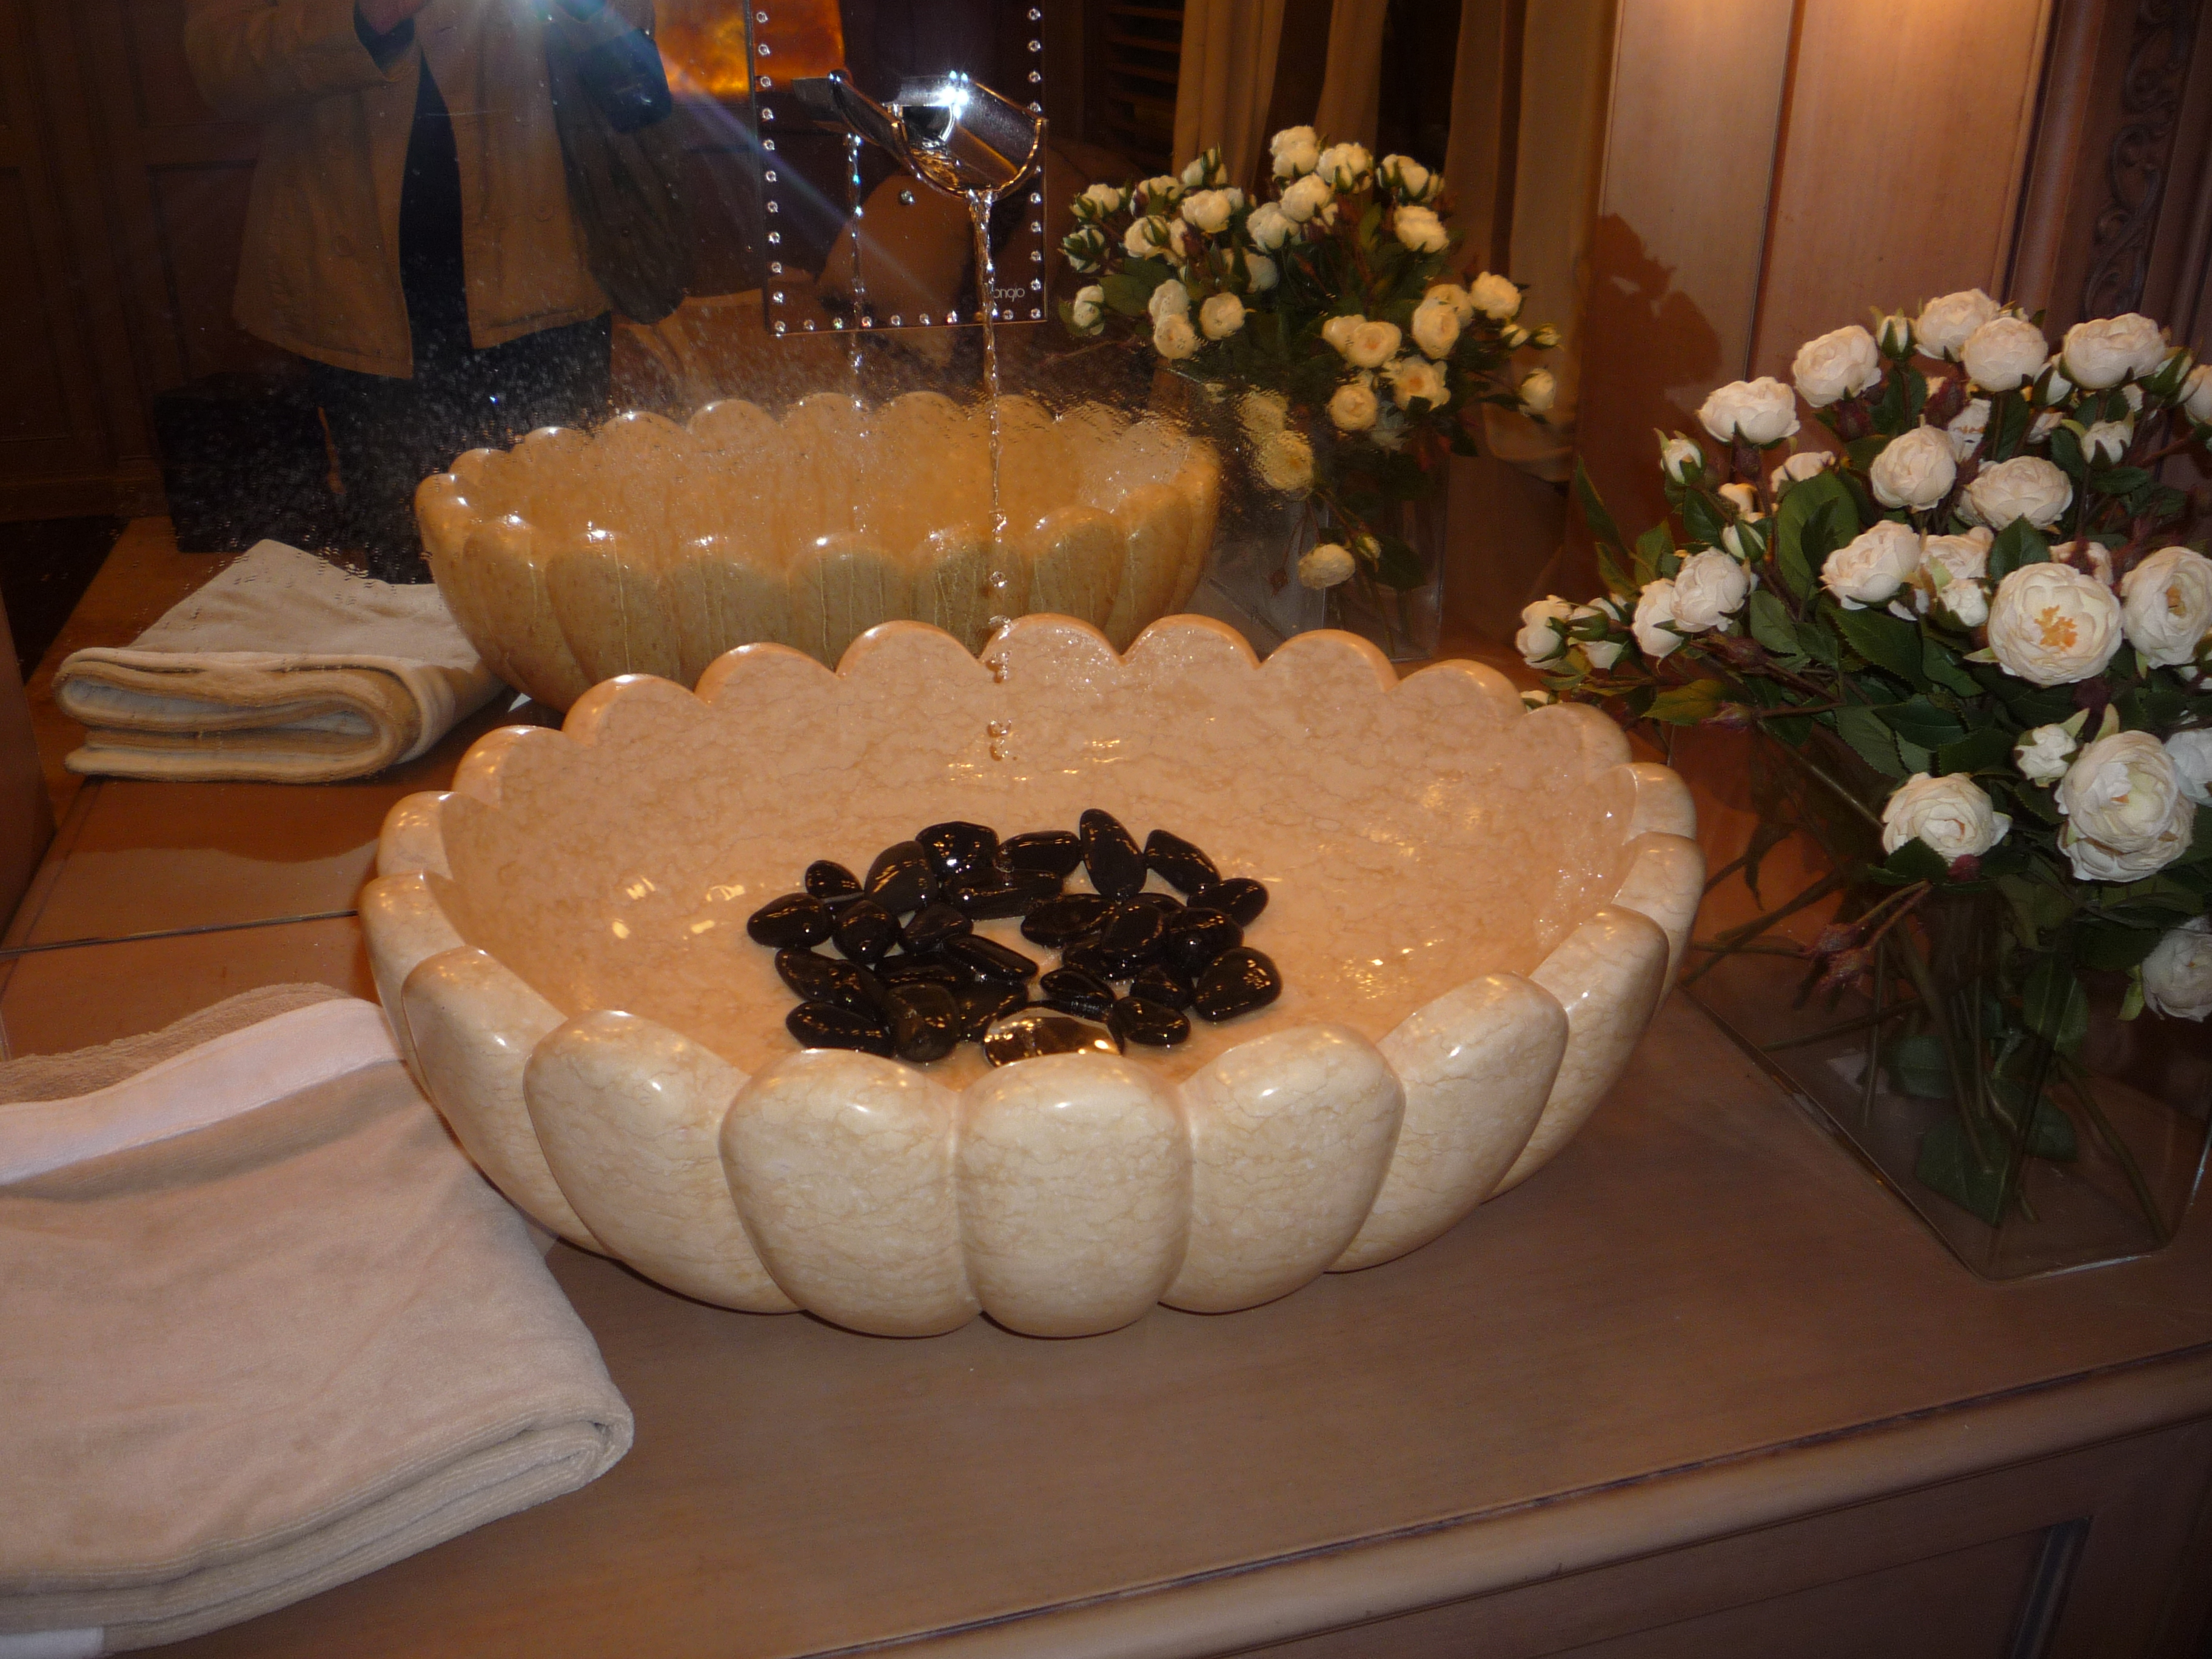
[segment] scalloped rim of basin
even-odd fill
[[[683,1034],[633,1014],[601,1008],[568,1017],[453,924],[431,884],[451,878],[441,817],[455,795],[497,808],[502,761],[519,742],[597,744],[627,698],[695,695],[640,676],[605,683],[577,703],[560,732],[507,727],[477,742],[448,793],[410,795],[392,810],[362,908],[378,988],[409,1066],[479,1166],[522,1209],[575,1244],[611,1255],[684,1294],[748,1311],[805,1310],[860,1332],[915,1336],[953,1329],[981,1311],[1023,1333],[1060,1337],[1112,1330],[1158,1303],[1222,1312],[1273,1300],[1326,1272],[1374,1266],[1419,1248],[1557,1155],[1619,1074],[1673,977],[1702,890],[1704,870],[1688,791],[1667,768],[1632,762],[1619,729],[1588,708],[1525,708],[1504,678],[1477,665],[1450,662],[1421,672],[1463,675],[1499,720],[1573,721],[1588,777],[1624,768],[1632,793],[1614,888],[1527,973],[1483,973],[1431,998],[1377,1041],[1334,1020],[1279,1026],[1221,1050],[1179,1082],[1129,1057],[1066,1056],[993,1070],[955,1091],[921,1068],[853,1052],[798,1051],[748,1074]],[[1262,667],[1238,635],[1206,618],[1164,618],[1120,655],[1095,629],[1067,618],[1032,615],[1003,630],[992,651],[1044,644],[1118,667],[1150,648],[1233,646],[1255,672]],[[1352,635],[1320,633],[1286,645],[1292,672],[1363,665],[1386,695],[1401,684],[1379,652]],[[757,646],[729,653],[702,678],[696,698],[710,705],[743,679],[748,659],[787,649]],[[898,622],[863,635],[840,661],[841,679],[903,636],[944,635]]]

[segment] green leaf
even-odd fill
[[[1881,707],[1875,711],[1904,742],[1909,742],[1924,750],[1934,750],[1966,737],[1966,727],[1953,715],[1923,695],[1903,702]]]
[[[1884,860],[1881,869],[1899,884],[1942,879],[1948,872],[1948,860],[1917,836],[1904,842]]]
[[[1898,676],[1910,685],[1918,687],[1926,684],[1921,667],[1922,656],[1921,641],[1917,627],[1884,611],[1869,609],[1850,611],[1838,607],[1834,614],[1835,624],[1846,642],[1869,663]]]
[[[1681,504],[1681,509],[1686,536],[1692,544],[1709,547],[1720,545],[1724,525],[1723,519],[1711,497],[1698,489],[1685,492]]]
[[[1936,748],[1936,761],[1944,774],[1964,774],[2002,767],[2010,758],[2014,739],[2010,734],[1999,726],[1990,726]]]
[[[1725,689],[1718,680],[1701,679],[1685,685],[1671,687],[1660,693],[1649,709],[1649,717],[1666,723],[1692,726],[1712,716]]]
[[[2003,1200],[2004,1181],[2002,1165],[1993,1167],[1978,1162],[1959,1118],[1954,1113],[1939,1119],[1923,1134],[1915,1170],[1916,1177],[1925,1186],[1995,1227],[2001,1222],[1999,1206]]]
[[[2076,931],[2077,949],[2082,963],[2092,969],[2124,971],[2137,965],[2148,957],[2163,935],[2158,927],[2136,927],[2108,922],[2085,921]]]
[[[1799,651],[1804,655],[1830,669],[1839,667],[1840,655],[1834,637],[1828,629],[1813,622],[1801,622],[1796,624],[1793,632]]]
[[[1902,779],[1907,775],[1899,754],[1896,738],[1888,726],[1871,708],[1850,706],[1834,711],[1836,727],[1839,734],[1870,765],[1887,777]]]
[[[2195,813],[2191,841],[2188,848],[2168,866],[2167,869],[2177,869],[2212,861],[2212,808],[2199,807]]]
[[[2028,1029],[2063,1053],[2069,1053],[2079,1045],[2087,1030],[2087,996],[2070,966],[2059,956],[2045,956],[2031,972],[2023,990],[2023,1018]]]
[[[1954,1085],[1942,1039],[1929,1032],[1899,1038],[1888,1045],[1883,1057],[1893,1090],[1913,1098],[1949,1100],[1954,1096]]]
[[[1778,509],[1771,546],[1778,574],[1793,597],[1803,599],[1813,591],[1818,567],[1833,548],[1857,534],[1857,519],[1847,489],[1830,469],[1792,487]],[[1816,550],[1808,544],[1808,532],[1820,537]],[[1832,509],[1839,516],[1832,520],[1827,517]]]
[[[1376,566],[1376,578],[1384,585],[1403,592],[1419,586],[1427,579],[1420,558],[1408,542],[1395,535],[1378,536],[1379,550]]]
[[[1124,270],[1107,274],[1099,280],[1108,307],[1121,315],[1144,316],[1152,291],[1173,272],[1169,267],[1154,260],[1133,261]]]
[[[2026,518],[2016,519],[1995,538],[1986,563],[1990,580],[1998,581],[2015,569],[2029,564],[2050,562],[2050,544]]]
[[[1638,588],[1658,578],[1664,562],[1671,560],[1674,550],[1674,539],[1669,527],[1662,523],[1648,528],[1637,540],[1632,556]]]
[[[1845,446],[1845,453],[1852,470],[1862,472],[1868,471],[1890,441],[1888,437],[1878,433],[1856,439]]]
[[[1923,675],[1933,683],[1963,697],[1976,697],[1981,695],[1982,688],[1960,665],[1952,652],[1934,638],[1924,638],[1923,642],[1922,665]]]
[[[1793,622],[1784,604],[1770,590],[1763,588],[1752,592],[1747,607],[1752,636],[1771,651],[1784,657],[1799,654],[1799,645]]]

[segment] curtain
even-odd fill
[[[1231,180],[1248,180],[1265,148],[1267,115],[1274,87],[1285,0],[1187,0],[1184,9],[1175,125],[1174,164],[1179,167],[1209,144],[1219,145]]]
[[[1333,142],[1355,142],[1371,147],[1375,139],[1379,100],[1382,48],[1389,0],[1334,0],[1328,44],[1326,75],[1313,125]]]

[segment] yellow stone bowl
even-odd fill
[[[780,421],[742,399],[709,404],[683,426],[651,412],[621,415],[593,434],[554,427],[532,432],[510,451],[471,450],[418,486],[415,508],[433,573],[456,621],[497,676],[550,707],[566,710],[593,684],[622,673],[648,673],[691,686],[725,651],[755,641],[788,644],[833,667],[859,635],[885,620],[912,619],[943,628],[979,652],[999,621],[1035,611],[1076,616],[1125,649],[1145,625],[1186,605],[1200,580],[1218,512],[1219,469],[1211,448],[1164,422],[1127,420],[1101,404],[1082,404],[1056,416],[1032,398],[1010,396],[999,402],[1000,483],[994,507],[989,409],[915,392],[872,409],[842,394],[819,394],[799,400]]]
[[[1232,629],[1194,616],[1158,622],[1122,653],[1083,622],[1030,615],[1000,633],[980,659],[941,630],[896,622],[863,634],[834,672],[790,647],[755,644],[720,657],[692,691],[655,678],[622,677],[585,695],[562,728],[508,727],[478,741],[447,793],[410,796],[389,817],[362,908],[377,984],[410,1067],[485,1174],[544,1225],[691,1297],[757,1312],[805,1309],[856,1331],[915,1336],[954,1329],[980,1311],[1020,1332],[1064,1336],[1114,1329],[1158,1303],[1213,1312],[1247,1307],[1418,1248],[1557,1154],[1616,1079],[1671,981],[1704,878],[1688,792],[1666,768],[1631,763],[1620,730],[1587,707],[1527,708],[1496,672],[1455,660],[1400,678],[1371,645],[1340,632],[1298,635],[1261,664]],[[744,921],[821,857],[857,867],[930,822],[966,818],[1011,833],[1072,826],[1090,806],[1183,836],[1271,895],[1247,939],[1279,964],[1284,994],[1173,1049],[1054,1056],[989,1069],[971,1043],[931,1066],[798,1047],[782,1023],[793,1000]],[[1012,921],[979,927],[1019,945]]]

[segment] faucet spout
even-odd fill
[[[811,117],[852,131],[889,152],[912,174],[948,192],[997,197],[1020,181],[1035,167],[1042,137],[1042,120],[1030,110],[959,73],[905,82],[888,109],[865,95],[841,71],[793,82],[793,95]]]

